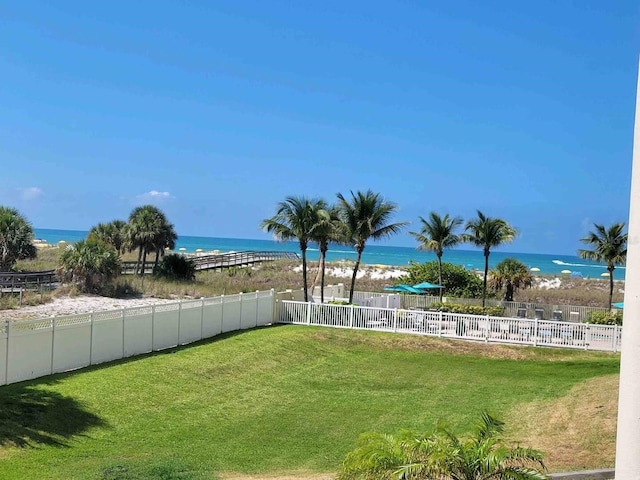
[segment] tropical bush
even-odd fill
[[[620,311],[615,312],[605,311],[596,311],[588,314],[586,319],[587,323],[597,324],[604,325],[622,325],[623,315]]]
[[[444,312],[464,314],[498,316],[504,316],[504,307],[498,306],[487,306],[467,305],[435,302],[435,303],[430,304],[428,308]]]
[[[474,272],[467,270],[461,266],[446,262],[442,262],[442,283],[445,295],[454,297],[473,298],[481,298],[483,282]],[[405,283],[413,285],[423,282],[427,282],[438,284],[439,278],[439,266],[437,261],[432,261],[421,264],[417,262],[411,262],[407,270],[408,274],[398,280],[398,283]]]
[[[88,293],[100,293],[104,287],[120,273],[121,267],[118,253],[114,247],[98,240],[88,239],[67,246],[60,258],[60,266],[55,274],[64,282],[70,282],[78,286],[81,291]]]
[[[34,236],[31,224],[15,208],[0,206],[0,271],[10,271],[18,260],[36,258],[37,252],[36,248],[33,244],[33,240]]]
[[[196,272],[195,265],[192,259],[179,254],[170,254],[164,256],[157,266],[154,271],[154,275],[160,277],[178,280],[194,280]]]
[[[452,480],[505,479],[536,480],[546,479],[542,453],[534,449],[506,445],[500,437],[504,423],[484,412],[474,434],[466,438],[459,438],[452,430],[442,425],[437,426],[433,433],[421,434],[410,431],[403,431],[396,435],[388,435],[376,433],[366,433],[361,436],[357,448],[349,453],[344,460],[339,480],[427,479]]]

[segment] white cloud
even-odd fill
[[[29,188],[25,188],[21,189],[21,195],[23,200],[28,201],[36,200],[37,199],[43,195],[43,190],[37,187],[27,187]]]
[[[153,190],[136,196],[135,199],[137,203],[161,203],[168,200],[174,198],[168,191],[162,191]]]

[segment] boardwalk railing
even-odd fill
[[[276,323],[311,325],[403,333],[511,344],[519,344],[605,351],[619,351],[621,341],[622,327],[614,326],[532,319],[496,317],[375,307],[365,307],[353,305],[335,305],[307,303],[298,301],[282,300],[277,303]]]
[[[0,321],[0,385],[13,383],[38,377],[186,344],[227,332],[265,325],[273,322],[275,292],[271,290],[259,292],[216,297],[116,310],[22,321]]]
[[[233,252],[214,254],[183,254],[195,262],[195,270],[220,269],[252,265],[258,263],[283,259],[298,259],[298,254],[294,252],[282,251],[244,251],[240,252]],[[122,274],[131,274],[135,273],[136,266],[141,267],[136,261],[121,262]],[[147,262],[145,265],[145,274],[153,273],[153,262]]]
[[[22,290],[40,290],[46,286],[50,289],[55,280],[55,271],[53,270],[23,273],[17,272],[0,272],[0,292],[18,292]]]

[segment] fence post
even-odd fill
[[[181,316],[182,304],[182,300],[179,301],[178,316],[178,324],[177,339],[177,343],[176,341],[177,346],[180,346],[180,342],[181,322]]]
[[[308,326],[309,324],[310,326],[311,314],[311,302],[307,302],[306,322]]]
[[[55,340],[56,320],[56,316],[53,316],[52,321],[52,338],[51,359],[51,374],[55,373],[54,372],[54,362],[55,344]]]
[[[396,332],[397,332],[397,323],[398,309],[396,308],[394,308],[393,323],[393,331]],[[387,304],[388,302],[388,295],[387,297]]]
[[[9,376],[8,378],[9,365],[9,361],[10,339],[10,335],[11,325],[9,320],[6,320],[5,323],[6,332],[7,336],[6,348],[5,357],[5,384],[8,384]]]
[[[485,332],[485,343],[487,343],[489,338],[490,316],[489,318],[489,315],[486,315]]]
[[[151,334],[152,346],[151,351],[154,351],[155,339],[155,305],[154,303],[151,307],[151,316],[152,314],[151,320],[152,324],[151,325]]]
[[[354,310],[354,306],[352,303],[350,306],[350,313],[349,324],[349,328],[353,328]]]
[[[587,350],[589,349],[590,339],[591,341],[590,325],[588,322],[585,327],[585,350]]]
[[[92,365],[92,361],[93,341],[94,317],[94,311],[90,311],[90,334],[89,355],[89,364]]]
[[[617,324],[614,324],[613,335],[613,340],[612,344],[613,352],[616,352],[617,350],[617,342],[618,332],[618,328]]]
[[[534,336],[533,345],[536,346],[537,346],[538,342],[538,335],[539,327],[538,320],[537,316],[534,320]]]
[[[240,329],[242,329],[242,311],[243,297],[243,293],[241,293],[239,294],[240,298],[240,311],[239,315],[240,325]]]
[[[225,296],[224,294],[220,296],[221,300],[221,327],[220,332],[221,334],[224,330],[224,310]]]
[[[125,358],[125,323],[126,311],[124,307],[122,309],[122,357],[120,358]]]
[[[255,293],[256,305],[256,327],[258,326],[259,310],[259,292],[257,289]]]
[[[439,317],[438,324],[438,336],[441,337],[442,337],[442,329],[443,313],[441,309],[438,313],[438,319]]]
[[[275,290],[272,288],[270,291],[270,297],[272,300],[272,313],[271,320],[269,323],[273,324],[277,323],[278,318],[276,318],[277,316],[278,311],[277,306],[277,300],[275,294]]]
[[[201,327],[200,338],[202,341],[203,337],[203,328],[204,316],[204,312],[205,302],[204,297],[201,297]]]

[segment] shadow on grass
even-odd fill
[[[0,445],[13,445],[24,448],[42,444],[67,447],[67,441],[76,435],[81,434],[91,427],[105,426],[105,422],[96,415],[88,411],[76,400],[53,391],[45,389],[43,385],[35,381],[6,386],[0,389]]]

